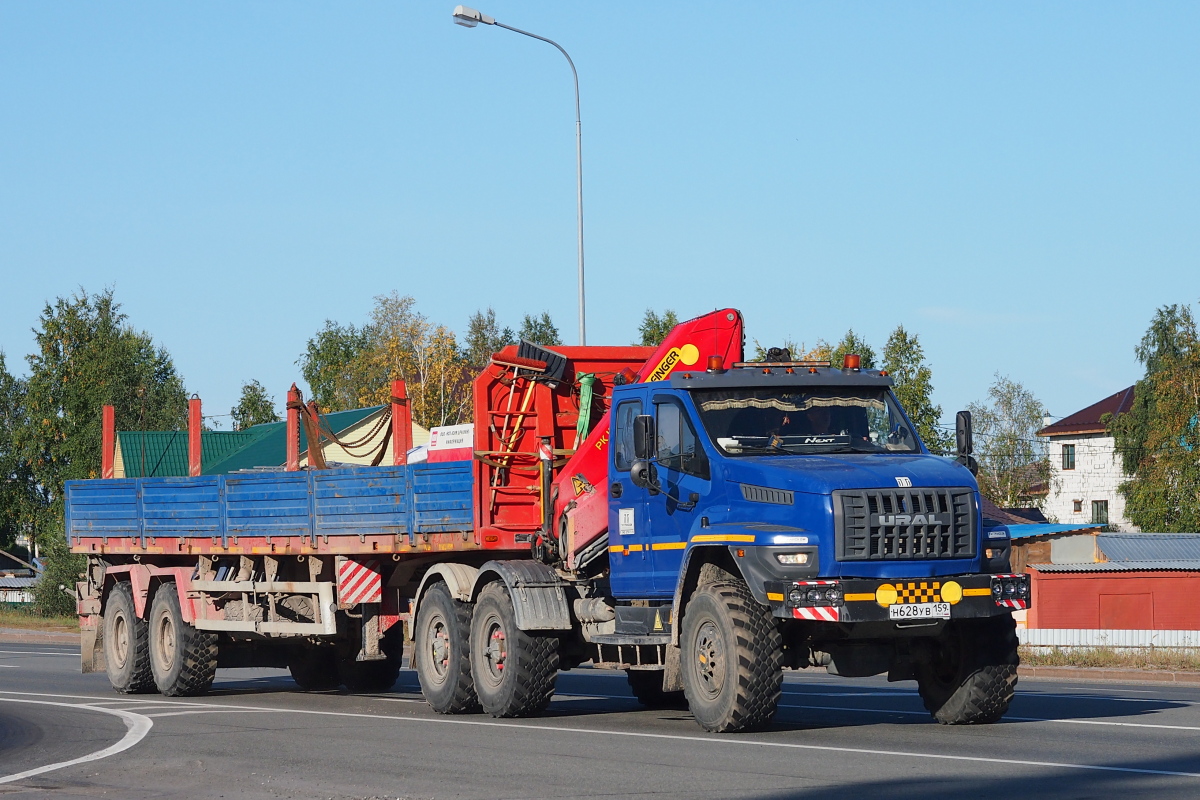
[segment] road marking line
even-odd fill
[[[55,706],[73,709],[81,709],[103,713],[119,717],[124,721],[127,729],[125,735],[115,744],[87,755],[69,760],[55,763],[0,777],[0,784],[13,782],[60,769],[109,757],[129,749],[141,741],[148,734],[154,723],[149,717],[121,710],[101,708],[77,704],[13,698],[0,698],[2,702],[22,703]]]
[[[1092,720],[1086,720],[1070,718],[1039,718],[1015,716],[1006,714],[1002,720],[1006,722],[1040,722],[1145,728],[1196,731],[1200,731],[1200,726],[1189,726]],[[913,715],[929,717],[929,712],[921,711],[851,707],[840,707],[780,704],[779,708],[794,708],[812,710],[825,710],[888,714]]]
[[[233,707],[231,708],[197,709],[193,710],[149,714],[145,716],[156,719],[166,717],[203,714],[228,713],[238,713],[244,710],[239,707]],[[265,713],[261,711],[250,712],[253,713]]]
[[[47,655],[69,657],[79,657],[79,652],[66,652],[60,651],[56,652],[40,651],[20,651],[0,650],[0,654],[36,655]]]
[[[0,663],[0,668],[18,668],[18,665],[1,664]]]
[[[661,740],[699,742],[739,747],[759,747],[882,756],[910,759],[927,759],[1015,766],[1028,766],[1055,769],[1067,769],[1200,778],[1200,773],[1113,766],[946,754],[845,747],[767,741],[721,736],[688,735],[608,730],[549,725],[512,723],[439,717],[431,718],[298,709],[194,703],[198,706],[228,709],[232,711],[284,713],[364,719],[408,723],[507,728],[538,732],[624,737]],[[121,710],[96,708],[107,713],[121,714]],[[70,704],[47,703],[53,705],[76,707]],[[131,715],[153,723],[148,717]],[[921,713],[888,711],[884,713]],[[56,768],[77,762],[66,762]],[[13,702],[42,702],[15,700]]]

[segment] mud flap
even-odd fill
[[[81,673],[104,672],[107,667],[104,653],[103,640],[99,626],[90,628],[81,628]]]

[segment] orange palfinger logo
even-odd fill
[[[669,350],[650,375],[646,378],[646,382],[658,381],[667,377],[675,367],[681,364],[688,366],[695,364],[699,359],[699,349],[694,345],[689,343],[679,347],[674,347]]]

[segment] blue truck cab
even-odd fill
[[[964,463],[929,453],[892,390],[893,381],[884,371],[796,365],[753,365],[674,374],[668,380],[623,386],[614,389],[609,474],[609,549],[611,591],[617,603],[669,606],[672,615],[687,617],[688,594],[697,583],[698,564],[711,564],[747,589],[755,605],[770,608],[790,666],[826,666],[832,673],[851,676],[887,673],[894,680],[914,678],[947,647],[947,636],[968,635],[967,647],[985,650],[997,639],[1005,640],[1003,659],[1016,660],[1011,611],[1029,606],[1028,576],[1010,575],[1007,531],[984,527],[976,478]],[[686,625],[675,622],[676,639],[686,638]],[[686,671],[690,644],[680,641]]]

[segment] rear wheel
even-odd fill
[[[699,589],[692,597],[684,610],[681,649],[682,680],[689,708],[702,728],[714,732],[733,732],[755,728],[767,723],[777,710],[782,684],[782,641],[776,625],[768,610],[756,602],[744,584],[731,582],[710,585]]]
[[[143,693],[155,691],[155,685],[150,663],[148,623],[136,616],[131,585],[127,582],[121,582],[113,586],[106,601],[103,622],[103,641],[107,674],[113,688],[120,693]]]
[[[687,707],[686,699],[683,691],[663,691],[664,670],[627,670],[627,677],[631,690],[635,697],[642,705],[652,709],[683,708]]]
[[[156,686],[164,696],[194,696],[203,694],[211,688],[216,672],[218,651],[216,634],[199,630],[183,620],[178,594],[174,582],[167,582],[160,585],[154,596],[149,619],[150,651],[150,664]]]
[[[1010,615],[980,620],[965,620],[949,624],[938,639],[934,640],[924,655],[914,665],[920,694],[926,708],[937,721],[943,724],[983,724],[996,722],[1005,714],[1015,693],[1019,660],[1015,623]]]
[[[445,583],[439,582],[429,589],[422,599],[414,631],[414,661],[423,695],[435,712],[446,714],[472,712],[480,709],[471,672],[470,648],[471,606],[454,599]]]
[[[519,717],[539,714],[547,707],[554,692],[559,662],[559,640],[557,636],[538,635],[519,630],[515,623],[515,613],[509,592],[503,583],[496,582],[488,585],[481,591],[473,614],[470,641],[470,655],[473,679],[478,698],[483,710],[495,717]]]
[[[306,691],[317,691],[333,689],[340,685],[336,649],[332,646],[323,646],[308,644],[299,647],[289,660],[288,665],[291,675],[300,688]]]

